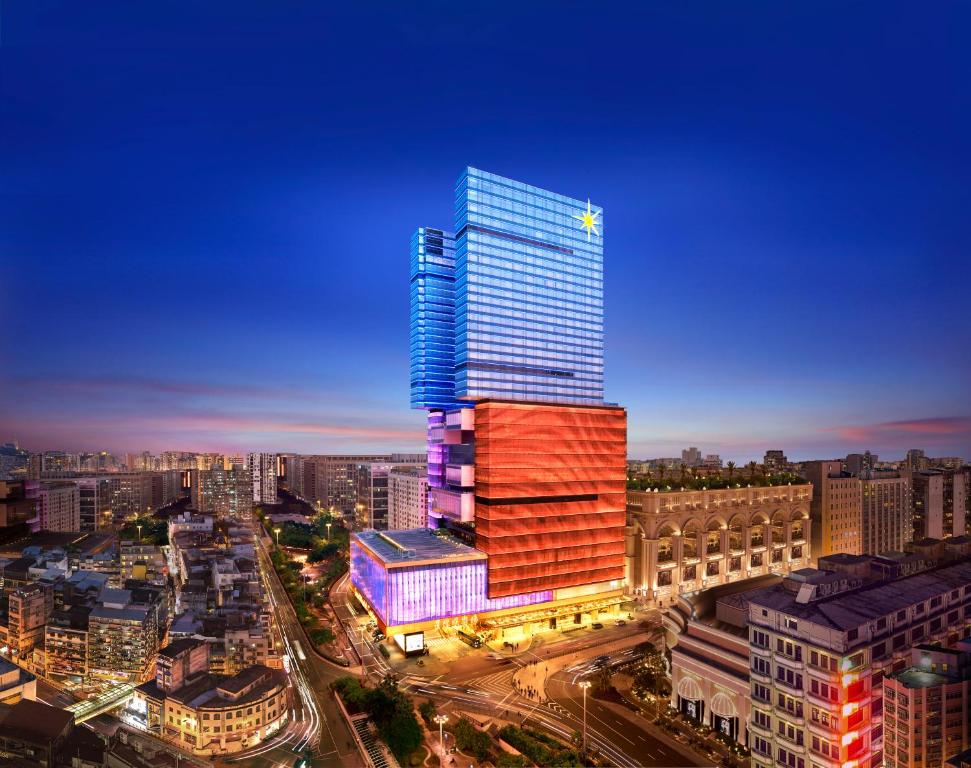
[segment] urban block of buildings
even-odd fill
[[[162,649],[158,655],[154,679],[136,688],[132,709],[143,717],[146,728],[160,732],[166,738],[198,755],[225,755],[254,747],[279,730],[289,719],[290,690],[286,674],[282,670],[254,664],[230,675],[211,674],[208,658],[209,646],[204,640],[180,639]]]
[[[828,768],[890,764],[936,766],[968,747],[966,726],[971,710],[965,691],[966,659],[961,654],[971,633],[971,538],[957,537],[917,545],[912,552],[876,556],[839,554],[820,558],[818,568],[803,568],[784,575],[769,574],[688,595],[677,601],[665,618],[672,646],[672,707],[750,747],[754,766],[794,765]],[[921,693],[923,709],[910,708],[903,723],[899,715],[900,694],[913,702],[914,690],[938,686],[938,692]],[[917,667],[942,676],[924,679],[913,672]],[[923,728],[923,739],[911,738],[916,727]]]

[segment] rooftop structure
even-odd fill
[[[470,560],[485,560],[487,555],[474,548],[466,545],[447,533],[434,531],[427,529],[415,529],[398,531],[365,531],[357,534],[354,539],[383,564],[388,567],[399,565],[411,566],[430,562],[441,563]]]

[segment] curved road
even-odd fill
[[[271,746],[265,753],[258,749],[235,758],[246,766],[257,765],[256,759],[262,756],[268,765],[279,765],[285,756],[287,766],[291,765],[297,754],[305,746],[315,747],[316,761],[325,766],[337,765],[352,768],[364,767],[364,762],[354,743],[354,739],[341,714],[330,688],[332,681],[354,672],[328,663],[308,649],[306,638],[287,595],[270,561],[267,547],[268,539],[257,535],[257,551],[264,580],[277,623],[290,657],[291,675],[296,694],[293,705],[297,719],[307,723],[307,730],[283,746]]]

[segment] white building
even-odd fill
[[[396,469],[389,474],[388,502],[388,530],[404,530],[427,527],[428,515],[428,484],[427,471],[416,468],[414,469]]]
[[[32,531],[80,532],[80,494],[76,484],[69,481],[29,481],[26,486],[26,498],[36,499],[37,516],[29,522]]]
[[[277,504],[277,488],[276,455],[269,453],[249,453],[246,459],[246,468],[252,473],[253,487],[253,502],[259,504]]]

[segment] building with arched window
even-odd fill
[[[813,487],[809,484],[711,489],[709,490],[628,491],[627,519],[626,581],[628,592],[649,603],[661,606],[670,605],[678,596],[719,585],[767,574],[783,575],[811,564],[810,541],[810,504]]]

